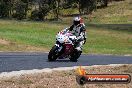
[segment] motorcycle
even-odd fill
[[[58,32],[58,34],[56,36],[56,44],[53,46],[48,55],[48,61],[55,61],[57,59],[63,59],[68,58],[71,60],[69,61],[76,62],[77,62],[77,60],[80,56],[82,52],[81,51],[77,51],[75,48],[78,42],[77,41],[77,37],[71,33],[70,32],[60,31],[62,32]]]

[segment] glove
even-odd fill
[[[83,41],[83,39],[80,35],[79,38],[78,36],[76,41],[79,41],[77,42],[82,41]]]

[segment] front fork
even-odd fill
[[[55,46],[58,48],[58,52],[61,52],[63,48],[63,44],[62,44],[58,41],[57,40]]]
[[[61,51],[63,47],[61,45],[57,44],[54,45],[57,47],[58,52],[60,52]]]

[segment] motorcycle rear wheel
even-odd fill
[[[50,51],[48,57],[48,61],[55,61],[56,60],[58,56],[56,50],[57,50],[57,46],[54,45]]]

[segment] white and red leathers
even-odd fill
[[[86,31],[84,23],[83,23],[81,18],[79,18],[80,23],[76,25],[74,24],[70,26],[70,27],[63,30],[64,31],[66,32],[69,31],[74,35],[77,37],[77,41],[78,41],[76,48],[78,51],[82,51],[82,47],[84,43],[85,45],[86,39]],[[76,18],[75,17],[75,19],[76,19]]]

